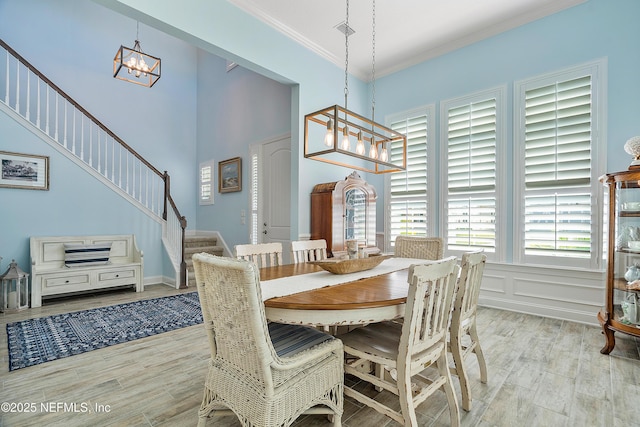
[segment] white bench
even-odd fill
[[[131,285],[139,292],[143,291],[143,253],[137,247],[134,235],[104,235],[102,236],[83,236],[31,237],[30,241],[32,285],[31,300],[31,307],[41,307],[43,298],[49,296]],[[108,253],[108,261],[103,261],[81,258],[77,266],[69,266],[79,259],[74,257],[72,251],[85,249],[87,253],[97,246],[107,247]],[[102,251],[105,256],[107,252]]]

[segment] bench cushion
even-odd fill
[[[106,243],[90,244],[64,244],[65,252],[65,267],[81,267],[88,266],[105,265],[109,263],[109,258],[111,247],[111,242]]]

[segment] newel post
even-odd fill
[[[182,240],[181,246],[182,250],[181,253],[180,276],[180,284],[179,288],[184,289],[188,287],[187,278],[187,264],[185,258],[185,233],[187,225],[187,221],[185,216],[180,217],[181,233],[181,242]]]
[[[164,201],[163,214],[162,216],[165,221],[167,220],[167,208],[168,198],[170,194],[170,178],[167,171],[164,171],[163,179],[164,181]]]

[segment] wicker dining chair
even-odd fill
[[[316,239],[318,240],[296,241],[291,241],[291,258],[294,263],[302,263],[310,261],[317,261],[327,259],[327,247],[326,240],[322,239]]]
[[[211,354],[202,403],[199,412],[199,427],[204,426],[208,418],[217,414],[235,414],[243,426],[257,427],[290,426],[302,413],[329,414],[334,426],[340,426],[343,409],[343,350],[341,341],[316,329],[304,326],[267,323],[260,288],[258,267],[252,262],[200,253],[192,256],[205,328],[209,339]]]
[[[398,257],[413,258],[431,260],[435,260],[442,259],[444,250],[443,245],[443,239],[438,237],[422,237],[398,235],[395,240],[394,256]]]
[[[442,387],[445,393],[449,407],[450,425],[459,426],[460,414],[447,360],[447,336],[450,314],[459,269],[455,256],[421,265],[415,265],[410,268],[408,278],[409,286],[404,323],[390,322],[374,323],[341,335],[347,360],[345,372],[370,383],[378,389],[384,389],[399,396],[400,412],[373,398],[345,385],[345,394],[406,426],[418,427],[415,408]],[[390,370],[390,374],[378,376],[363,371],[361,367],[369,363]],[[427,377],[421,373],[429,366],[436,366],[436,373],[429,372]]]
[[[235,245],[236,258],[240,259],[252,261],[257,264],[259,268],[265,267],[282,265],[283,261],[282,254],[283,253],[282,244],[278,242],[272,242],[274,243],[250,244]]]
[[[461,272],[458,281],[458,288],[451,318],[449,347],[453,357],[455,367],[451,369],[451,373],[456,375],[459,379],[462,397],[462,409],[469,411],[471,407],[471,390],[464,362],[469,354],[475,353],[480,370],[481,383],[487,383],[487,368],[484,356],[479,340],[476,323],[477,305],[481,283],[486,262],[486,255],[481,252],[469,252],[463,254],[461,261]]]

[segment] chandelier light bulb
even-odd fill
[[[388,152],[384,144],[380,154],[380,160],[384,162],[387,162],[388,160]]]
[[[356,153],[360,155],[363,155],[365,151],[364,143],[362,139],[362,133],[361,130],[358,134],[357,141],[356,149]]]
[[[372,159],[377,159],[378,155],[378,151],[376,145],[372,142],[370,146],[369,157]]]
[[[329,147],[333,147],[334,143],[333,125],[333,121],[334,120],[330,119],[327,123],[327,130],[325,135],[324,144]]]
[[[346,124],[343,130],[343,138],[342,142],[341,147],[343,150],[348,151],[350,150],[350,144],[348,126],[347,128]]]

